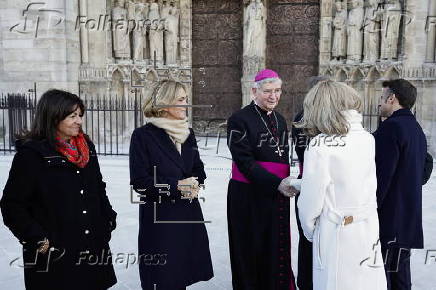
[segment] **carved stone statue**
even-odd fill
[[[163,62],[163,46],[164,42],[163,35],[164,26],[163,21],[158,20],[160,19],[155,19],[151,24],[149,33],[150,51],[150,57],[152,61],[152,63],[155,59],[157,64],[162,64]]]
[[[157,19],[160,19],[159,5],[156,1],[150,0],[151,1],[149,7],[148,19],[152,22]]]
[[[173,65],[177,63],[178,42],[179,36],[179,15],[176,10],[170,9],[166,18],[165,23],[165,41],[166,63],[168,65]],[[175,13],[175,15],[172,14]]]
[[[389,0],[388,4],[385,6],[385,10],[383,15],[382,28],[382,40],[381,55],[381,59],[389,59],[387,60],[397,59],[398,55],[398,43],[400,26],[401,14],[401,5],[399,0]]]
[[[379,0],[369,0],[369,6],[365,9],[364,36],[364,62],[368,63],[372,63],[376,62],[379,58],[380,40],[381,17],[378,11]]]
[[[263,56],[265,51],[266,19],[266,10],[261,0],[251,0],[250,4],[246,8],[244,15],[244,56]]]
[[[345,59],[347,54],[347,10],[344,5],[340,0],[335,3],[336,7],[336,13],[333,22],[334,31],[333,34],[333,38],[332,57],[337,60]]]
[[[115,28],[112,33],[113,35],[113,45],[114,57],[118,59],[128,59],[131,57],[130,50],[130,40],[129,35],[130,30],[128,26],[128,12],[125,6],[125,0],[116,0],[115,6],[112,10],[112,18],[115,24]]]
[[[357,63],[362,60],[363,44],[363,31],[362,31],[364,20],[364,15],[363,0],[351,0],[351,8],[349,12],[348,18],[347,33],[347,63]]]
[[[144,7],[143,14],[145,19],[147,19],[149,14],[150,7],[150,3],[145,1],[144,2]]]
[[[428,17],[428,20],[426,24],[426,30],[425,30],[427,35],[426,48],[426,55],[425,62],[433,63],[435,62],[436,38],[436,17]],[[436,1],[430,1],[428,11],[428,15],[431,16],[436,16]]]
[[[145,21],[144,14],[145,5],[141,3],[136,3],[134,7],[135,7],[135,18],[134,16],[135,23],[135,27],[133,33],[133,59],[136,61],[142,61],[144,58],[144,51],[147,47],[146,36],[146,28],[144,25]]]
[[[179,19],[180,14],[180,10],[177,6],[174,0],[171,0],[170,3],[170,8],[172,15],[173,15]]]
[[[163,5],[161,11],[161,18],[166,19],[169,14],[170,9],[171,11],[171,7],[168,0],[165,0],[163,3]]]

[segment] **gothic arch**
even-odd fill
[[[333,79],[333,73],[331,69],[327,69],[324,73],[320,74],[331,79]]]
[[[378,119],[378,106],[381,94],[382,94],[382,79],[383,81],[382,75],[376,67],[372,67],[369,71],[366,80],[366,88],[363,100],[364,106],[364,121],[363,119],[364,126],[372,131],[377,127]]]
[[[143,74],[142,74],[137,70],[139,69],[134,68],[132,69],[131,78],[131,82],[132,86],[142,86],[143,84]]]
[[[344,70],[346,69],[340,69],[336,71],[335,76],[335,80],[341,82],[346,82],[348,78],[348,75],[346,71]]]
[[[389,68],[385,73],[384,76],[385,79],[390,80],[396,79],[400,78],[400,74],[398,70],[394,67]]]
[[[381,75],[377,68],[376,67],[372,67],[369,71],[367,76],[367,80],[370,82],[374,82],[380,80],[381,76]]]
[[[124,97],[124,76],[122,72],[117,68],[112,73],[111,77],[110,94],[111,95],[114,97],[120,98]]]
[[[109,71],[109,76],[111,77],[108,77],[112,80],[114,79],[114,75],[118,74],[117,75],[117,77],[121,76],[121,79],[124,80],[129,78],[127,77],[125,72],[122,68],[118,67],[116,67],[111,71]]]
[[[159,77],[157,72],[155,71],[157,70],[151,69],[147,72],[146,73],[146,78],[145,78],[146,80],[151,82],[155,82],[159,81]]]
[[[360,68],[357,68],[351,72],[351,76],[350,78],[351,82],[358,82],[362,81],[365,77],[364,73],[363,72]]]

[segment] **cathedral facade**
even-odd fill
[[[44,2],[3,0],[4,4],[0,9],[0,88],[4,93],[25,91],[37,84],[39,94],[51,87],[63,88],[84,96],[102,96],[127,101],[136,95],[145,96],[159,80],[171,78],[183,81],[190,91],[190,115],[194,123],[225,119],[233,112],[250,101],[250,89],[255,72],[265,67],[278,71],[284,82],[282,99],[278,108],[290,121],[299,110],[308,88],[307,80],[312,76],[324,75],[352,86],[360,92],[365,102],[365,125],[377,123],[377,107],[383,80],[402,78],[409,80],[418,88],[418,99],[414,111],[427,136],[431,152],[436,153],[436,56],[436,2],[432,0],[118,0],[76,0],[72,1],[48,0]]]

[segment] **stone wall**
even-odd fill
[[[240,106],[249,102],[251,81],[255,72],[267,65],[277,69],[283,76],[286,85],[281,108],[288,118],[299,107],[306,91],[304,80],[318,70],[320,74],[349,83],[363,95],[367,116],[376,111],[383,80],[401,77],[409,80],[417,86],[419,95],[416,106],[416,115],[426,134],[432,153],[436,154],[436,103],[434,93],[436,89],[436,0],[391,0],[380,3],[375,0],[342,0],[339,6],[335,0],[287,0],[279,1],[229,0],[211,1],[189,0],[126,0],[47,0],[45,5],[22,0],[3,0],[0,10],[0,92],[27,92],[36,82],[38,95],[52,87],[61,88],[87,96],[106,95],[121,97],[127,100],[132,97],[135,85],[142,95],[159,80],[169,78],[179,79],[186,83],[195,104],[215,104],[215,110],[204,109],[199,116],[204,119],[225,118]],[[157,60],[149,51],[151,26],[146,27],[143,36],[145,43],[143,54],[136,55],[133,49],[139,35],[129,30],[126,43],[132,47],[127,54],[114,47],[114,31],[97,24],[114,16],[114,11],[128,20],[149,17],[148,7],[156,2],[164,15],[152,16],[167,25],[168,7],[174,7],[179,21],[175,60],[168,60],[166,49]],[[345,35],[354,41],[346,43],[345,52],[340,47],[337,30],[341,23],[341,16],[344,23]],[[266,45],[251,45],[249,34],[254,31]],[[376,117],[366,116],[365,125],[374,124]],[[216,11],[213,21],[207,21],[207,11]],[[220,43],[222,50],[211,45],[202,45],[208,41]],[[193,47],[193,32],[199,42]],[[94,18],[97,23],[81,23]],[[197,18],[193,28],[193,11]],[[214,29],[209,29],[208,25],[215,25]]]
[[[283,92],[277,110],[285,117],[289,124],[302,109],[304,97],[308,90],[308,80],[312,77],[318,75],[318,61],[319,49],[318,49],[320,9],[319,1],[315,0],[268,0],[267,40],[266,62],[267,67],[273,69],[278,72],[283,81]]]
[[[55,87],[69,90],[78,93],[78,74],[80,62],[79,37],[74,28],[74,24],[77,13],[77,7],[75,1],[66,1],[56,0],[46,1],[46,4],[29,4],[29,1],[19,0],[3,0],[0,9],[0,92],[25,92],[33,88],[36,81],[38,96],[47,89]]]
[[[335,39],[337,14],[337,1],[331,0],[323,0],[321,4],[320,51],[320,74],[328,76],[338,81],[343,81],[349,84],[359,91],[364,98],[366,115],[377,113],[377,104],[381,94],[381,84],[383,80],[403,78],[412,82],[418,88],[418,98],[414,109],[417,118],[423,128],[428,140],[429,150],[434,156],[436,152],[436,132],[435,123],[436,119],[435,102],[436,77],[435,44],[436,31],[431,23],[431,14],[435,15],[436,6],[433,0],[412,0],[396,1],[400,8],[400,16],[399,29],[396,36],[398,40],[394,49],[396,53],[383,52],[385,42],[389,37],[383,39],[383,34],[389,35],[393,31],[385,24],[397,8],[393,7],[388,13],[390,3],[385,6],[375,5],[375,10],[379,12],[377,20],[380,26],[372,31],[367,31],[371,23],[367,16],[370,0],[354,0],[349,2],[363,2],[364,19],[361,23],[362,31],[361,45],[359,49],[359,56],[351,59],[348,46],[345,54],[338,56]],[[373,36],[378,34],[378,44],[374,60],[367,56],[368,41],[374,40]],[[348,43],[351,39],[355,44],[356,38],[347,31]],[[353,6],[344,4],[348,17]],[[374,120],[374,116],[368,116],[363,122],[367,123]],[[350,23],[347,18],[348,27]]]

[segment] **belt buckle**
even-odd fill
[[[353,223],[354,218],[352,217],[354,216],[345,216],[343,220],[343,225],[345,226],[350,224]]]

